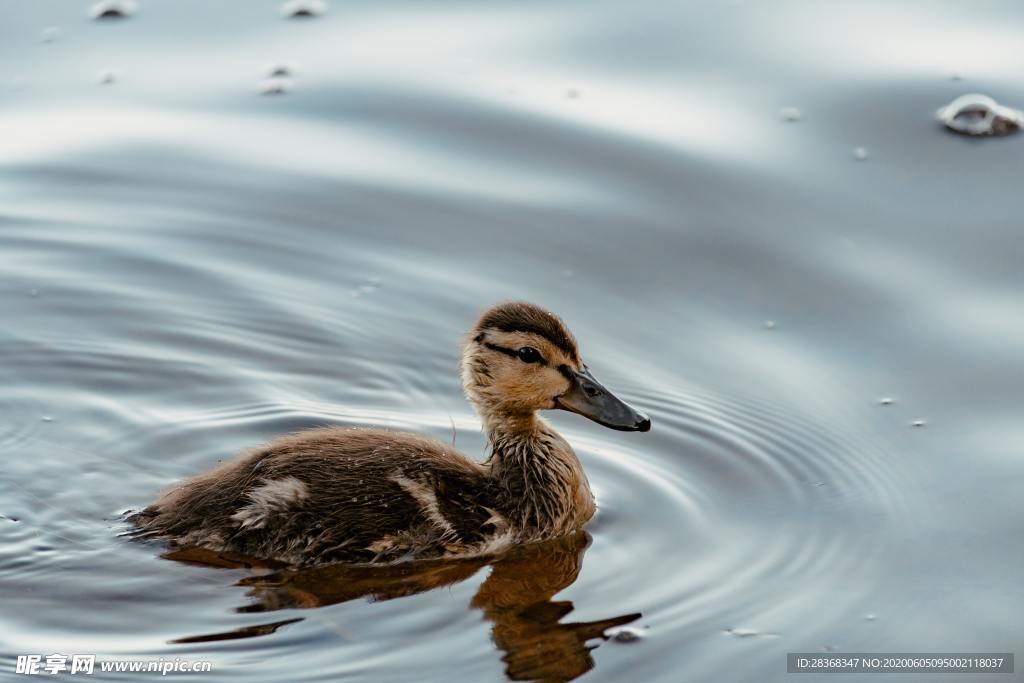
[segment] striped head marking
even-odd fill
[[[632,431],[646,431],[650,425],[649,419],[614,396],[593,377],[581,360],[575,339],[561,320],[553,314],[535,305],[523,302],[508,302],[494,306],[483,313],[469,333],[463,347],[462,380],[468,398],[482,414],[524,415],[539,410],[558,408],[578,413],[610,428]]]
[[[530,413],[536,410],[555,408],[555,398],[570,388],[570,372],[581,368],[575,340],[562,321],[550,312],[529,303],[510,302],[497,305],[484,312],[469,333],[463,352],[463,383],[469,399],[487,412],[495,411],[512,414]]]

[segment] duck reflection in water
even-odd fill
[[[492,623],[492,639],[503,654],[507,677],[512,680],[547,681],[569,681],[592,669],[594,641],[608,639],[608,629],[635,621],[642,615],[633,613],[587,622],[561,622],[574,608],[572,602],[551,599],[576,581],[590,537],[584,530],[561,538],[517,547],[500,557],[418,561],[394,565],[322,565],[303,569],[281,568],[241,579],[238,585],[247,587],[254,602],[238,609],[242,612],[265,612],[283,609],[322,607],[361,598],[377,601],[412,595],[466,580],[490,564],[490,572],[470,603]],[[198,549],[182,549],[164,554],[168,559],[213,566],[247,568],[266,566],[265,562]],[[288,619],[229,632],[180,638],[175,643],[191,643],[251,637],[267,634],[301,619]]]

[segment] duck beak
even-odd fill
[[[618,398],[597,381],[585,366],[581,372],[572,372],[572,385],[568,391],[554,400],[557,408],[580,414],[604,426],[621,431],[649,431],[651,423],[649,417],[633,408]]]

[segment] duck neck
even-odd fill
[[[496,484],[499,507],[514,527],[527,537],[544,537],[560,535],[578,528],[592,516],[595,508],[588,482],[578,459],[570,445],[545,421],[533,413],[512,415],[485,416],[485,424],[491,449],[489,461],[492,477]]]

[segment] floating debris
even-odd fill
[[[37,288],[33,288],[29,290],[29,295],[32,297],[36,297],[39,295],[39,291]]]
[[[868,150],[864,147],[856,147],[853,151],[853,156],[855,160],[862,161],[868,159]]]
[[[263,95],[282,95],[288,93],[291,88],[291,81],[286,78],[267,78],[260,82],[259,87],[259,93]]]
[[[738,637],[744,638],[749,637],[754,637],[760,634],[759,632],[753,629],[740,628],[736,629],[726,629],[725,632],[726,634],[731,635]]]
[[[294,65],[289,63],[282,62],[278,62],[270,65],[267,69],[267,76],[271,78],[280,77],[290,77],[294,75]]]
[[[802,119],[802,111],[795,107],[786,107],[779,110],[779,115],[782,120],[786,122],[796,122]]]
[[[777,328],[777,322],[773,320],[764,320],[763,327],[768,330],[772,330]]]
[[[323,14],[326,10],[326,3],[321,0],[290,0],[282,5],[281,10],[286,17],[293,18],[312,18]]]
[[[92,6],[90,11],[90,15],[93,19],[100,20],[108,20],[128,18],[134,14],[137,8],[137,4],[132,0],[101,0]]]
[[[864,620],[869,622],[874,621],[878,618],[877,617],[874,613],[869,613],[864,616]]]
[[[953,70],[949,76],[949,80],[955,81],[959,81],[964,79],[964,73],[959,70]]]
[[[921,428],[927,426],[927,421],[923,419],[917,419],[912,422],[911,425],[916,428]]]
[[[938,119],[949,129],[965,135],[976,136],[1001,136],[1017,131],[1024,123],[1024,112],[998,104],[993,98],[979,94],[968,94],[957,98],[936,112]]]
[[[884,397],[879,399],[878,403],[883,406],[889,406],[894,403],[894,399],[890,397]]]
[[[354,298],[358,298],[365,295],[370,294],[377,290],[380,286],[381,280],[379,277],[371,277],[366,284],[362,284],[350,292],[350,295]]]
[[[642,630],[629,627],[621,627],[608,631],[608,638],[614,642],[627,644],[637,642],[643,639],[646,635]]]
[[[98,78],[98,83],[104,85],[113,84],[118,80],[117,73],[112,70],[104,70],[99,73]]]
[[[63,32],[60,27],[53,26],[42,29],[40,36],[41,43],[52,43],[58,40],[62,36]]]
[[[46,422],[52,422],[54,418],[52,416],[46,415],[41,416],[41,421]]]
[[[781,635],[777,633],[765,632],[754,629],[745,628],[724,629],[725,634],[740,638],[753,638],[757,637],[768,638],[777,638]]]

